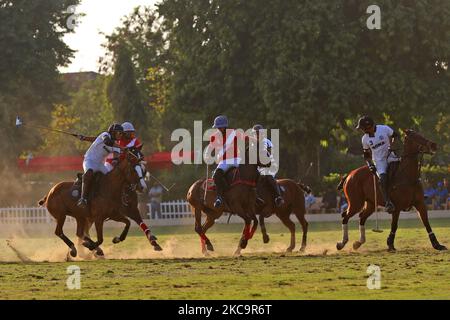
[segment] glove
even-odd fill
[[[368,165],[370,171],[374,174],[378,173],[377,172],[375,165],[372,163]]]

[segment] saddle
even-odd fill
[[[81,198],[82,179],[83,173],[77,173],[77,177],[74,182],[70,190],[71,196],[77,199]],[[100,183],[99,184],[102,175],[104,175],[100,172],[96,172],[95,174],[94,172],[94,176],[92,184],[91,192],[89,193],[88,200],[91,200],[96,194],[98,190]]]
[[[253,187],[256,187],[256,182],[254,181],[249,180],[241,179],[240,175],[240,171],[239,168],[233,168],[229,170],[228,170],[226,174],[225,175],[225,179],[227,183],[227,189],[228,189],[236,185],[245,185]],[[205,184],[208,191],[216,190],[216,186],[214,182],[214,179],[210,178],[205,181],[204,180],[202,187],[204,191],[205,187]]]

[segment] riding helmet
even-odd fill
[[[124,130],[123,126],[117,123],[115,123],[111,125],[108,130],[109,133],[116,132],[123,132]]]
[[[124,133],[125,132],[134,132],[135,130],[134,126],[129,122],[124,122],[122,125]]]
[[[374,120],[370,117],[366,115],[362,117],[358,120],[358,126],[357,124],[356,129],[360,129],[375,125],[374,124]]]
[[[227,128],[228,126],[228,120],[226,116],[222,115],[215,117],[214,123],[212,128]]]

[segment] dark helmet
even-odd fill
[[[228,120],[226,116],[222,115],[215,117],[214,123],[212,128],[218,128],[216,129],[223,128],[227,128],[228,126]]]
[[[358,120],[358,126],[357,124],[356,129],[363,129],[374,125],[374,120],[370,117],[366,115],[362,117]]]
[[[252,129],[252,132],[257,132],[263,129],[264,129],[262,125],[260,124],[255,124]]]
[[[113,124],[109,127],[108,131],[110,134],[114,132],[123,132],[123,128],[122,125],[118,124],[119,123],[115,123]]]

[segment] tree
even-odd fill
[[[114,66],[114,74],[108,87],[108,96],[111,103],[116,121],[122,122],[125,121],[130,121],[138,128],[144,128],[146,124],[146,116],[143,103],[141,97],[136,81],[134,67],[131,58],[130,52],[126,46],[121,46],[118,50],[116,62]]]
[[[27,120],[32,119],[46,125],[50,120],[48,116],[54,102],[61,100],[63,96],[59,80],[58,67],[66,65],[72,56],[73,52],[62,40],[63,36],[72,30],[67,29],[66,22],[68,15],[66,11],[69,6],[78,4],[80,0],[40,0],[32,1],[18,0],[12,1],[0,0],[0,122],[1,134],[5,137],[4,146],[8,151],[0,163],[9,167],[18,156],[41,142],[40,133],[33,130],[22,129],[18,131],[14,126],[14,118],[19,114]]]

